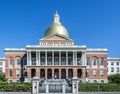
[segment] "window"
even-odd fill
[[[12,66],[13,62],[13,59],[11,58],[9,58],[9,66]]]
[[[65,59],[66,61],[65,57],[62,57],[61,60],[61,64],[64,65],[65,65],[65,61],[66,63]]]
[[[111,68],[111,72],[114,72],[114,68],[112,66]]]
[[[87,77],[89,77],[90,73],[89,69],[88,71],[87,69],[86,76]]]
[[[19,77],[20,75],[20,70],[16,70],[16,77]]]
[[[12,70],[9,70],[9,76],[12,77]]]
[[[0,67],[0,72],[2,72],[2,67]]]
[[[27,71],[25,69],[24,73],[24,77],[27,77]]]
[[[2,63],[4,62],[0,62],[0,65],[4,64]]]
[[[72,57],[70,55],[68,58],[68,65],[72,65]]]
[[[27,58],[25,57],[24,56],[23,61],[24,66],[27,65]]]
[[[36,65],[36,58],[32,58],[32,65]]]
[[[104,70],[100,70],[100,77],[104,77]]]
[[[57,57],[54,58],[55,65],[59,65],[59,58]]]
[[[111,64],[112,65],[114,65],[112,61]]]
[[[93,57],[92,63],[93,61],[93,66],[97,66],[97,58],[95,57]]]
[[[45,57],[43,55],[41,58],[41,65],[45,65]]]
[[[52,65],[52,57],[48,57],[48,65]]]
[[[117,67],[117,72],[119,72],[119,67]]]
[[[90,58],[87,57],[87,64],[85,65],[90,65]]]
[[[95,70],[93,70],[93,77],[96,77],[97,75],[97,71]]]
[[[20,66],[21,64],[21,58],[20,57],[16,57],[16,66]]]
[[[77,65],[81,65],[80,60],[80,58],[77,58]]]
[[[116,65],[119,65],[119,62],[117,62]]]
[[[104,58],[101,57],[100,60],[100,65],[104,66]]]

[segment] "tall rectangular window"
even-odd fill
[[[97,70],[93,70],[93,77],[96,77],[97,75]]]
[[[117,67],[117,72],[119,72],[119,67]]]
[[[70,55],[68,58],[68,65],[72,65],[72,57]]]
[[[65,57],[61,57],[61,64],[64,65],[65,65],[66,60]]]
[[[19,77],[20,75],[20,70],[16,70],[16,77]]]
[[[48,57],[47,61],[48,63],[48,65],[52,65],[52,57]]]
[[[43,56],[41,56],[41,65],[45,65],[45,57]]]
[[[9,66],[11,66],[12,68],[13,63],[13,59],[11,58],[9,58]]]
[[[59,57],[54,57],[54,61],[55,65],[59,65]]]
[[[86,76],[89,77],[90,73],[90,71],[88,69],[87,72]]]
[[[9,70],[9,76],[12,77],[13,73],[12,74],[12,70]]]
[[[36,65],[36,58],[32,58],[32,65]]]
[[[100,77],[104,77],[104,70],[100,70]]]
[[[87,63],[86,65],[89,66],[90,64],[90,58],[89,57],[86,58],[87,60],[86,59]]]
[[[114,72],[114,68],[112,66],[111,68],[111,72]]]
[[[77,58],[77,65],[81,65],[80,58]]]

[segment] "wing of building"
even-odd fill
[[[107,55],[108,51],[107,49],[99,48],[93,49],[95,48],[89,48],[88,49],[86,45],[74,45],[74,40],[69,37],[69,34],[66,28],[61,24],[59,14],[55,13],[54,17],[54,21],[46,30],[43,38],[39,39],[39,44],[37,45],[27,45],[25,46],[27,47],[18,49],[19,48],[6,48],[5,51],[6,64],[5,67],[5,74],[6,78],[10,81],[22,81],[20,80],[27,81],[31,81],[32,77],[36,76],[42,79],[70,79],[73,77],[78,77],[80,82],[107,82]]]

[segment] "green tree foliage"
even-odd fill
[[[113,74],[108,76],[108,81],[112,83],[115,83],[120,84],[120,74]]]
[[[1,71],[0,74],[0,81],[6,81],[5,76]]]

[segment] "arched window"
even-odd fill
[[[97,58],[95,57],[94,56],[92,60],[93,66],[97,66]]]
[[[86,62],[87,60],[86,64],[87,63],[86,65],[90,65],[90,58],[88,56]]]
[[[13,64],[13,58],[10,57],[9,60],[9,66],[12,66]]]
[[[20,57],[16,57],[15,61],[16,59],[16,66],[20,66],[21,64],[21,58]]]
[[[104,66],[104,58],[102,56],[100,59],[100,65],[103,66]]]

